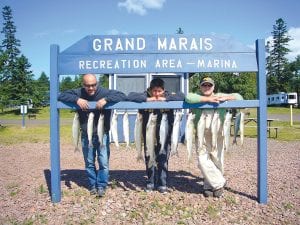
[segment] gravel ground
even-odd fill
[[[20,144],[11,146],[0,146],[1,161],[0,166],[0,224],[122,224],[300,224],[300,147],[299,142],[285,142],[273,140],[268,140],[268,203],[264,205],[257,202],[257,144],[256,139],[246,139],[244,147],[234,146],[225,156],[225,175],[228,181],[224,194],[220,199],[206,198],[202,195],[203,185],[202,175],[197,167],[196,154],[192,163],[188,163],[184,145],[180,146],[179,157],[175,156],[170,159],[169,193],[161,194],[157,192],[145,193],[143,189],[145,182],[144,164],[135,160],[135,150],[116,149],[111,144],[111,171],[110,184],[106,196],[102,198],[97,198],[89,195],[82,157],[80,153],[74,153],[72,145],[61,145],[61,175],[62,201],[56,204],[52,203],[49,195],[50,175],[50,149],[49,144],[33,143]]]

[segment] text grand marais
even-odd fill
[[[149,39],[142,37],[130,37],[114,38],[107,37],[103,38],[94,38],[92,41],[92,50],[103,55],[99,59],[89,60],[78,60],[78,67],[80,70],[101,69],[112,70],[133,69],[146,69],[151,66],[158,69],[181,69],[188,66],[193,66],[197,68],[217,68],[234,69],[238,68],[237,62],[233,59],[215,58],[206,59],[202,58],[194,58],[185,60],[179,56],[174,58],[171,57],[167,54],[158,58],[151,62],[144,58],[142,54],[147,53],[179,53],[177,52],[188,53],[207,52],[212,51],[214,47],[212,38],[204,37],[193,38],[181,37],[160,37]],[[123,53],[141,53],[141,57],[134,58],[134,54],[123,55]],[[117,53],[121,53],[119,57],[115,58]]]
[[[173,51],[171,50],[182,51],[209,51],[213,49],[212,38],[197,38],[199,39],[193,38],[189,39],[185,37],[173,38],[163,38],[157,37],[157,49],[158,51],[162,50],[167,51],[165,50]],[[111,38],[105,38],[101,39],[97,38],[93,40],[93,50],[97,52],[122,51],[134,50],[137,51],[142,51],[146,49],[146,44],[147,44],[145,39],[141,37],[135,38],[117,38],[115,41]]]

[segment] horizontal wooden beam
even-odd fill
[[[202,103],[190,104],[183,101],[156,102],[145,102],[139,103],[127,101],[124,101],[116,103],[108,103],[105,107],[105,109],[161,109],[159,108],[166,109],[184,109],[199,108],[203,109],[208,108],[208,109],[219,108],[255,108],[259,107],[259,100],[237,100],[235,101],[229,101],[223,102],[219,104],[215,103]],[[57,106],[58,109],[66,109],[71,108],[75,109],[79,108],[77,104],[71,103],[62,102],[58,101]],[[96,102],[89,102],[90,108],[94,109],[96,105]]]

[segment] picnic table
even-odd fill
[[[35,120],[37,115],[33,113],[28,113],[27,117],[28,115],[28,119],[34,118]]]
[[[279,127],[273,127],[272,124],[273,121],[278,121],[278,119],[267,118],[267,127],[268,137],[271,137],[271,130],[272,128],[275,132],[275,138],[279,137],[278,136],[278,131]],[[246,117],[248,118],[244,118],[244,123],[245,125],[249,123],[250,122],[255,122],[257,125],[257,118],[256,118]]]

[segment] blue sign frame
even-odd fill
[[[265,46],[264,39],[256,39],[256,49],[254,50],[235,41],[230,38],[211,35],[92,35],[85,37],[62,52],[59,51],[59,45],[50,45],[50,137],[51,183],[51,196],[52,202],[61,202],[60,151],[59,108],[77,108],[77,105],[60,102],[57,99],[59,91],[59,75],[92,73],[101,74],[106,73],[115,74],[120,73],[124,74],[154,72],[257,72],[257,80],[258,100],[231,101],[218,104],[189,104],[181,101],[152,103],[148,102],[143,103],[121,102],[113,104],[109,104],[104,108],[111,109],[131,109],[154,108],[227,108],[257,108],[258,124],[257,152],[258,184],[257,188],[258,202],[267,204],[267,107],[265,61]],[[95,102],[90,102],[90,108],[95,107]]]

